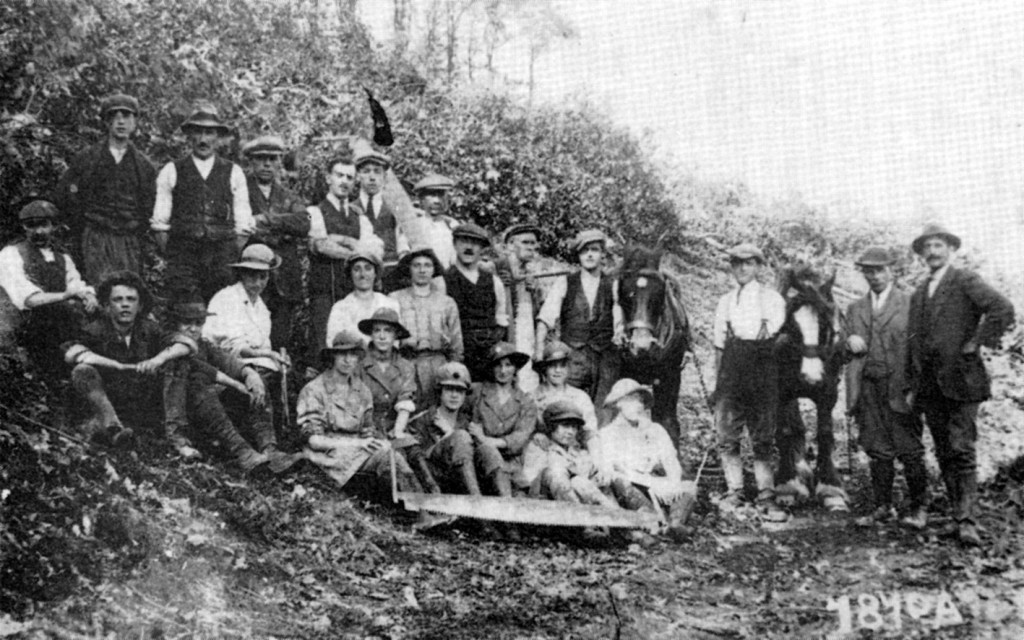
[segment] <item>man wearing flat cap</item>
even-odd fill
[[[55,221],[59,214],[57,209],[50,201],[34,200],[20,210],[19,218],[25,236],[0,250],[0,285],[22,317],[17,337],[43,375],[58,379],[64,376],[63,353],[57,346],[75,335],[86,314],[95,311],[98,307],[94,289],[82,279],[70,255],[61,252],[54,247]]]
[[[754,473],[758,492],[756,505],[772,519],[782,517],[774,503],[774,472],[772,464],[775,442],[777,395],[777,370],[773,352],[776,337],[785,320],[785,301],[777,291],[759,282],[757,278],[766,260],[759,247],[744,242],[728,251],[730,268],[738,286],[721,297],[716,309],[713,328],[713,342],[716,352],[715,418],[719,442],[719,450],[728,491],[719,504],[727,510],[743,503],[743,471],[740,450],[744,429],[748,432],[754,455]]]
[[[383,253],[382,258],[384,271],[381,276],[384,292],[388,293],[398,287],[398,279],[393,273],[399,257],[408,250],[408,242],[400,231],[390,204],[384,200],[383,191],[387,172],[391,165],[390,159],[382,153],[367,148],[355,156],[356,173],[359,186],[359,192],[352,205],[361,217],[371,225],[373,234],[383,242]]]
[[[929,277],[913,293],[910,304],[908,328],[908,356],[906,360],[906,389],[910,406],[924,417],[932,436],[960,542],[968,547],[981,545],[974,512],[977,492],[975,441],[977,437],[976,420],[979,404],[990,397],[990,382],[978,346],[997,347],[1001,337],[1014,322],[1014,309],[1009,301],[974,273],[950,265],[951,258],[960,245],[960,239],[939,224],[928,224],[911,245],[929,268]]]
[[[895,513],[892,502],[892,493],[895,474],[894,461],[898,458],[903,466],[910,504],[902,522],[915,529],[923,529],[927,522],[927,477],[922,440],[922,425],[905,400],[905,365],[910,295],[896,286],[892,269],[893,257],[885,247],[868,247],[858,258],[856,264],[867,282],[870,291],[850,305],[844,318],[843,333],[845,340],[847,413],[858,423],[860,444],[870,457],[870,475],[875,508],[865,523],[890,521]]]
[[[142,273],[142,241],[155,200],[156,172],[151,162],[130,140],[136,129],[140,106],[135,98],[124,94],[114,94],[101,102],[101,116],[108,133],[105,140],[84,150],[72,159],[56,188],[55,203],[71,227],[78,242],[84,275],[91,282],[98,283],[110,272],[124,270]]]
[[[496,273],[505,285],[509,311],[509,339],[519,351],[532,355],[536,352],[536,315],[542,304],[541,289],[534,276],[540,231],[539,227],[531,223],[522,223],[511,226],[504,233],[505,252],[495,265]],[[518,382],[521,389],[529,394],[539,385],[539,377],[530,363],[518,371]]]
[[[191,145],[191,155],[169,163],[158,173],[156,196],[150,227],[167,263],[165,278],[167,287],[175,298],[188,297],[198,291],[207,302],[217,291],[233,283],[230,265],[255,229],[246,178],[241,167],[216,155],[220,137],[230,134],[230,128],[223,123],[216,108],[209,103],[200,104],[181,126]]]
[[[450,268],[455,259],[455,255],[452,232],[460,223],[449,215],[450,207],[449,193],[456,187],[454,181],[439,174],[429,174],[416,183],[413,188],[414,195],[419,199],[420,208],[424,213],[426,242],[432,249],[444,269]]]
[[[242,151],[251,164],[251,172],[247,181],[249,200],[256,227],[249,242],[267,245],[281,258],[280,267],[272,272],[270,282],[263,295],[272,319],[271,343],[276,350],[291,346],[292,326],[295,311],[303,301],[302,271],[298,246],[308,238],[310,222],[303,200],[280,183],[281,158],[285,151],[283,140],[279,136],[267,135],[259,137],[243,146]]]
[[[617,289],[613,278],[601,272],[607,241],[606,235],[596,228],[579,232],[573,240],[572,249],[581,267],[577,273],[556,278],[548,292],[538,316],[535,361],[543,359],[545,344],[549,332],[559,326],[561,340],[571,347],[568,383],[587,392],[596,406],[603,406],[604,399],[611,387],[618,378],[620,363],[617,344],[621,344],[623,331],[623,314],[618,302]]]

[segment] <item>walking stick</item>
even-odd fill
[[[281,385],[282,407],[282,413],[285,425],[291,427],[288,387],[288,367],[282,364],[281,369]],[[287,351],[283,346],[280,351],[282,358],[287,358]]]

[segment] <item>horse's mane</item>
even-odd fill
[[[654,331],[655,337],[662,348],[671,350],[679,341],[684,351],[690,348],[691,340],[688,316],[682,301],[682,286],[678,279],[661,266],[662,251],[641,246],[634,246],[625,252],[621,273],[628,274],[655,275],[661,279],[665,287],[664,311],[658,321]]]

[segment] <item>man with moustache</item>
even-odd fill
[[[136,131],[139,105],[135,98],[124,94],[116,94],[102,100],[101,115],[108,132],[105,140],[84,150],[73,159],[57,186],[55,203],[77,234],[84,276],[92,282],[100,282],[110,272],[124,270],[142,273],[142,236],[153,208],[155,196],[156,172],[150,160],[131,143],[131,136]]]
[[[255,228],[246,178],[240,166],[217,156],[217,146],[220,138],[231,131],[221,120],[215,106],[202,103],[180,127],[188,138],[192,150],[190,155],[165,165],[157,177],[156,198],[150,225],[157,243],[167,262],[165,277],[167,287],[175,298],[184,299],[199,293],[204,301],[208,301],[216,292],[232,283],[233,277],[229,264],[233,262]]]
[[[259,137],[243,146],[243,154],[249,159],[252,169],[247,181],[249,200],[255,223],[255,231],[249,242],[268,245],[281,260],[280,267],[272,272],[270,282],[263,295],[271,315],[272,327],[270,337],[274,350],[291,345],[293,317],[303,299],[302,266],[300,261],[299,244],[309,236],[310,221],[304,204],[297,195],[282,185],[279,178],[281,170],[281,158],[285,150],[283,141],[279,136],[269,135]]]
[[[955,532],[963,546],[981,546],[974,511],[977,497],[976,456],[975,444],[977,437],[976,420],[979,404],[990,397],[990,381],[979,352],[979,346],[997,347],[1001,337],[1014,322],[1014,308],[1009,301],[974,273],[950,265],[951,258],[961,244],[960,239],[939,224],[928,224],[912,244],[913,251],[921,256],[929,269],[929,278],[916,289],[911,298],[908,327],[908,356],[906,360],[906,379],[907,402],[918,414],[923,414],[932,436],[955,523],[946,534]]]
[[[0,284],[16,309],[21,313],[19,332],[19,338],[30,358],[43,376],[52,381],[59,380],[66,372],[63,363],[63,352],[58,346],[75,335],[86,314],[99,308],[94,289],[84,282],[70,256],[54,248],[54,222],[59,214],[53,203],[45,200],[34,200],[20,210],[19,219],[26,237],[0,249]]]
[[[485,230],[473,223],[466,223],[453,230],[453,238],[456,257],[455,263],[444,273],[446,292],[455,302],[458,309],[464,349],[464,361],[474,380],[488,379],[491,374],[489,364],[488,354],[492,346],[503,339],[508,325],[508,315],[505,289],[500,279],[490,272],[479,268],[483,250],[490,245],[490,239]]]

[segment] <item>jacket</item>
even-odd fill
[[[870,353],[880,355],[888,372],[888,402],[892,410],[901,413],[911,413],[905,399],[906,378],[905,363],[907,351],[907,329],[910,301],[910,294],[893,286],[878,316],[872,319],[872,303],[870,293],[849,305],[843,327],[843,338],[858,334],[868,344],[873,334],[881,344],[869,343]],[[863,374],[869,358],[868,353],[849,361],[846,370],[846,380],[847,412],[851,414],[855,411],[861,394]]]

